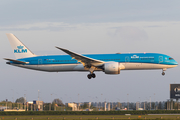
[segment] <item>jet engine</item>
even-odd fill
[[[110,63],[105,63],[104,66],[104,70],[105,74],[120,74],[121,67],[122,67],[121,63],[115,62],[108,62]]]

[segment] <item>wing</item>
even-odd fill
[[[104,64],[104,61],[98,60],[84,56],[80,54],[73,52],[69,50],[57,47],[55,48],[57,48],[68,54],[73,58],[77,60],[79,62],[80,62],[85,66],[91,67],[92,66],[100,66]]]
[[[17,63],[24,64],[28,64],[30,62],[25,62],[17,60],[5,58],[3,59],[10,61]]]

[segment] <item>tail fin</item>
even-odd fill
[[[13,34],[9,33],[6,34],[8,38],[12,48],[15,55],[16,59],[30,57],[32,57],[37,56],[31,52],[19,39],[18,41],[18,37],[17,39]]]

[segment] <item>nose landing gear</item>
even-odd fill
[[[164,70],[162,73],[163,77],[165,74]]]
[[[166,68],[161,69],[163,70],[162,73],[163,77],[165,74],[164,70],[165,72],[166,70]]]

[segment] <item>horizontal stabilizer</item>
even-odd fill
[[[30,62],[25,62],[17,60],[12,59],[4,58],[6,60],[18,63],[24,64],[28,64]]]

